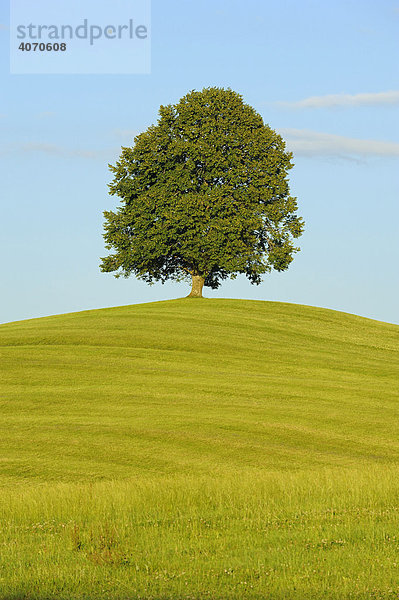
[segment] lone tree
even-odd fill
[[[116,277],[133,275],[147,282],[192,279],[191,297],[202,297],[203,285],[216,289],[222,280],[244,274],[254,284],[260,284],[263,273],[286,270],[298,249],[292,243],[303,232],[303,220],[296,215],[296,198],[290,196],[287,172],[293,166],[291,153],[286,151],[283,139],[263,121],[261,116],[233,90],[214,87],[188,93],[175,105],[160,106],[158,123],[134,138],[134,147],[124,147],[116,166],[108,165],[115,176],[110,186],[110,194],[121,197],[121,204],[116,212],[105,211],[104,237],[107,249],[115,252],[102,259],[101,271],[114,272]]]

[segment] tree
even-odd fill
[[[105,211],[104,239],[108,250],[114,249],[114,253],[102,259],[101,271],[114,272],[116,277],[134,275],[150,284],[156,281],[192,279],[191,297],[202,297],[203,285],[216,289],[222,280],[244,274],[254,284],[260,284],[262,275],[272,270],[283,271],[287,269],[298,249],[292,243],[303,232],[303,220],[296,215],[296,198],[290,196],[287,172],[293,166],[291,153],[285,150],[285,143],[278,134],[262,121],[262,117],[235,92],[230,89],[212,87],[188,93],[175,105],[160,106],[158,123],[135,137],[133,147],[124,147],[116,166],[108,165],[114,176],[109,193],[121,197],[121,204],[116,212]]]

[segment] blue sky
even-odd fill
[[[291,193],[298,197],[299,211],[306,221],[306,231],[299,241],[301,249],[287,272],[268,275],[260,286],[253,286],[244,278],[226,282],[216,291],[205,289],[207,297],[249,298],[290,302],[331,308],[385,321],[399,323],[398,241],[399,227],[398,193],[399,121],[398,45],[399,0],[337,0],[330,2],[307,0],[248,0],[244,3],[233,0],[152,0],[152,73],[136,75],[11,75],[9,63],[9,13],[6,1],[0,7],[0,96],[1,240],[2,266],[0,308],[0,322],[88,309],[181,297],[190,291],[186,284],[147,285],[133,278],[120,280],[99,271],[99,257],[107,255],[102,240],[103,210],[113,209],[118,201],[108,195],[107,183],[112,179],[107,164],[116,162],[122,147],[133,143],[133,136],[155,122],[160,104],[174,103],[190,90],[211,86],[232,87],[263,116],[265,122],[282,134],[294,156],[295,167],[290,171]]]

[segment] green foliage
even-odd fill
[[[216,289],[223,279],[241,272],[254,284],[260,284],[262,275],[274,269],[280,271],[287,269],[296,251],[292,241],[301,235],[304,221],[296,215],[296,198],[290,196],[287,173],[292,167],[292,153],[286,152],[283,139],[262,121],[262,117],[235,92],[229,89],[209,88],[189,93],[175,105],[160,106],[158,123],[136,137],[134,148],[124,147],[119,161],[110,168],[114,175],[109,192],[122,198],[117,212],[105,211],[105,240],[107,249],[115,252],[102,259],[101,271],[116,272],[116,276],[133,274],[149,283],[170,279],[179,281],[192,275],[205,277],[205,285]]]

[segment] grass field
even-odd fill
[[[291,599],[399,599],[399,327],[325,309],[272,302],[185,299],[84,312],[0,325],[1,388],[0,405],[0,599],[70,600]]]

